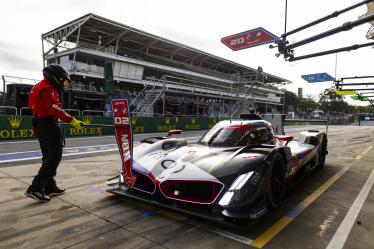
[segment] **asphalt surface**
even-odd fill
[[[35,159],[0,163],[0,224],[0,248],[175,248],[326,248],[347,248],[362,249],[373,248],[372,238],[374,229],[374,191],[372,186],[374,181],[374,127],[334,126],[329,128],[328,137],[329,141],[328,146],[329,154],[324,168],[312,172],[288,192],[281,207],[267,214],[256,222],[243,229],[236,229],[165,210],[143,203],[111,195],[106,192],[105,181],[119,172],[120,159],[116,150],[69,156],[65,156],[59,168],[57,182],[68,189],[66,194],[52,199],[48,204],[40,204],[23,196],[24,192],[40,165],[40,159]],[[36,141],[19,143],[0,143],[0,155],[39,150]],[[100,146],[116,143],[112,137],[67,140],[67,150],[75,147]],[[181,135],[193,142],[201,133],[186,133]],[[288,128],[288,133],[297,136],[296,128]],[[144,137],[136,137],[136,141]]]

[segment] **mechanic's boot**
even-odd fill
[[[56,181],[52,178],[47,184],[45,187],[45,193],[49,196],[51,197],[61,195],[65,193],[65,189],[62,189],[58,187],[57,188]]]
[[[65,193],[65,189],[62,189],[58,187],[55,184],[54,186],[46,188],[45,191],[46,194],[50,197],[61,195]]]
[[[47,195],[45,193],[41,188],[37,188],[31,185],[27,190],[25,193],[25,196],[29,197],[43,203],[49,202],[50,201],[50,197]]]

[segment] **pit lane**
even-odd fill
[[[105,181],[118,173],[119,156],[115,153],[76,158],[66,156],[60,166],[57,180],[61,186],[67,187],[67,193],[61,197],[55,198],[48,204],[40,204],[24,197],[23,193],[39,166],[39,163],[25,163],[16,167],[9,165],[0,169],[0,248],[138,248],[328,248],[372,248],[371,239],[374,228],[374,194],[370,180],[373,176],[373,127],[334,126],[329,128],[328,154],[325,168],[313,172],[289,191],[281,207],[268,214],[244,230],[227,227],[152,206],[144,203],[110,195],[106,191]],[[365,197],[365,191],[370,193]]]

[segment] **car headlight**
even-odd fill
[[[225,193],[220,200],[219,203],[220,206],[225,207],[229,205],[231,203],[238,200],[241,200],[244,195],[246,194],[248,189],[243,186],[250,184],[254,186],[258,184],[260,176],[258,172],[252,171],[249,172],[241,175],[237,177],[230,187]]]

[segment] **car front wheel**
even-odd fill
[[[282,156],[279,152],[275,152],[275,153],[269,162],[271,170],[270,175],[270,181],[269,181],[267,194],[268,204],[270,208],[276,208],[280,206],[286,190],[285,179],[286,170],[286,166],[284,160]]]

